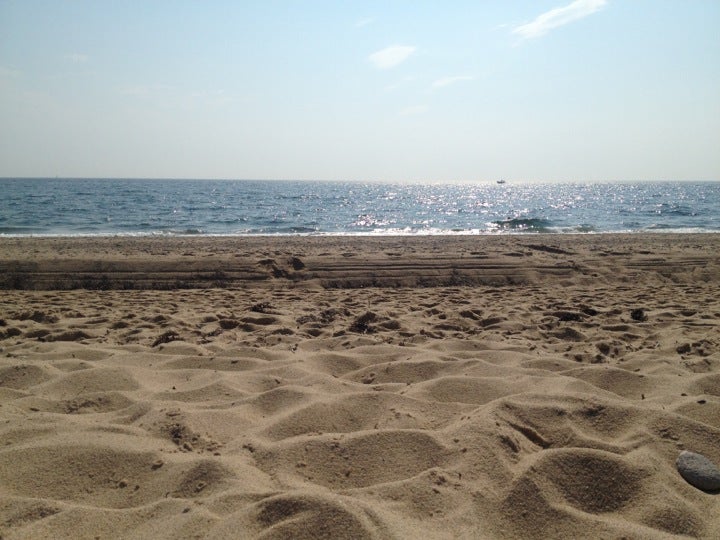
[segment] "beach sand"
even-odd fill
[[[720,465],[720,235],[549,235],[395,238],[0,238],[0,338],[0,536],[4,538],[608,538],[720,538],[720,495],[695,489],[678,474],[674,463],[681,450],[698,452]]]

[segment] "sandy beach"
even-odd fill
[[[0,538],[18,538],[479,538],[720,538],[720,494],[692,487],[677,471],[675,461],[682,450],[700,453],[720,466],[720,234],[349,237],[0,238]]]

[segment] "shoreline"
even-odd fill
[[[430,232],[422,231],[404,232],[395,230],[378,232],[298,232],[288,233],[284,232],[272,233],[206,233],[202,232],[180,233],[163,231],[134,233],[109,232],[105,233],[40,233],[24,234],[0,233],[0,239],[15,240],[45,240],[66,239],[71,240],[102,239],[154,239],[203,239],[207,240],[220,239],[238,240],[247,239],[318,239],[336,238],[341,239],[356,239],[435,238],[520,237],[548,236],[553,237],[583,237],[624,235],[631,236],[664,236],[711,235],[720,234],[720,230],[690,227],[676,229],[600,231],[586,231],[579,228],[568,228],[562,231],[514,230],[483,230],[479,229],[459,230],[445,230]]]

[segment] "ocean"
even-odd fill
[[[301,181],[83,179],[0,179],[0,236],[159,235],[407,235],[655,232],[720,232],[720,182],[548,183],[407,184]]]

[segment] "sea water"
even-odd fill
[[[720,182],[526,183],[395,184],[364,182],[205,180],[36,179],[0,179],[0,236],[52,235],[354,235],[477,234],[653,232],[720,232]]]

